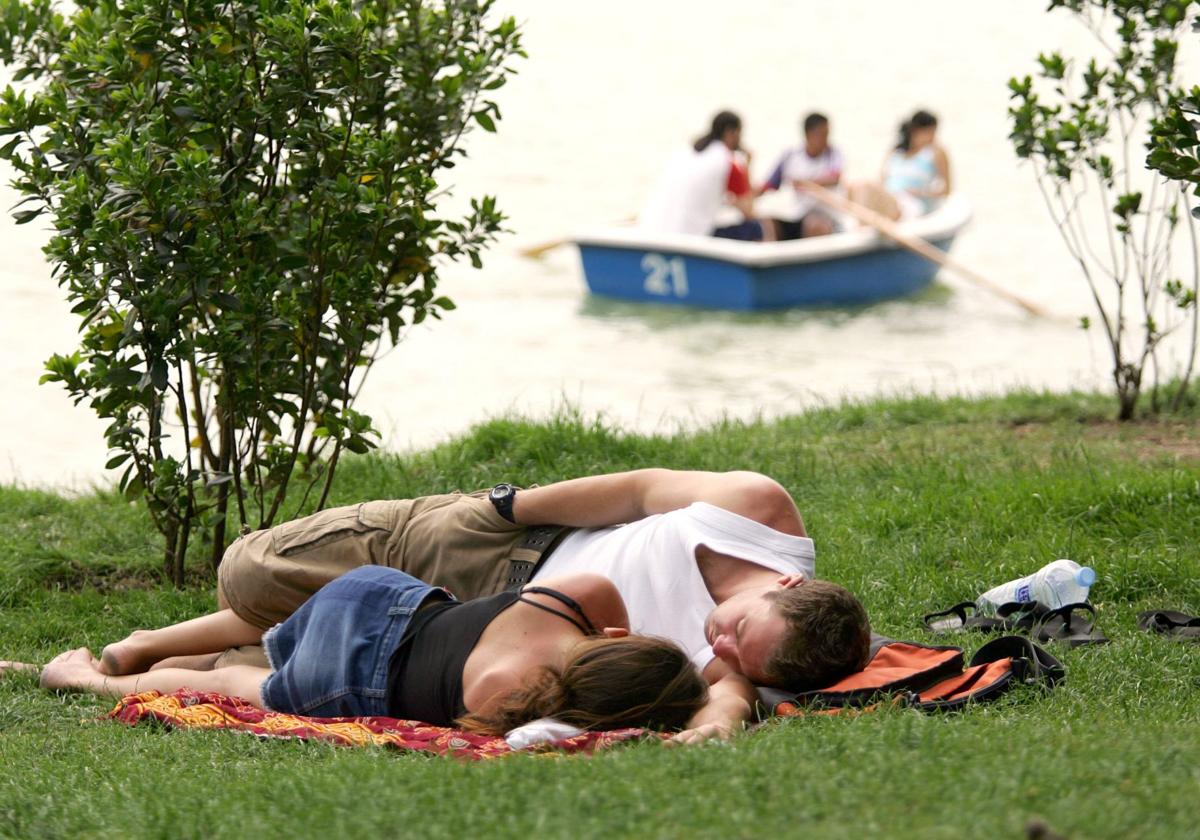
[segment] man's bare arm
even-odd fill
[[[689,720],[688,728],[674,736],[673,741],[680,743],[696,743],[714,738],[725,739],[740,731],[751,718],[757,697],[755,689],[746,678],[725,668],[723,676],[709,686],[709,702]]]
[[[758,473],[743,471],[724,473],[659,469],[645,469],[634,471],[574,479],[520,491],[515,497],[513,514],[517,524],[553,524],[581,527],[601,527],[635,521],[648,516],[682,508],[698,501],[706,502],[754,520],[786,534],[807,536],[800,514],[788,492],[775,481]]]
[[[807,179],[797,179],[792,182],[794,189],[803,190],[813,184],[821,187],[830,188],[838,186],[841,180],[841,171],[835,171],[835,172]]]

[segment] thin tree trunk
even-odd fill
[[[1118,420],[1123,422],[1133,420],[1135,416],[1136,408],[1141,393],[1141,368],[1131,364],[1127,364],[1114,370],[1114,377],[1116,381],[1119,403]]]
[[[227,528],[227,514],[229,481],[218,486],[218,498],[216,508],[217,519],[212,534],[212,549],[210,559],[211,568],[216,571],[220,565],[224,552]]]
[[[193,511],[189,501],[180,529],[179,544],[176,551],[174,567],[174,583],[177,588],[183,588],[185,584],[185,573],[186,557],[192,525]]]
[[[163,569],[165,580],[174,581],[175,556],[177,547],[178,525],[173,518],[168,518],[162,530],[165,539],[164,558],[164,565]]]
[[[237,484],[232,481],[224,481],[218,488],[218,498],[216,507],[217,517],[212,537],[212,550],[210,558],[211,568],[216,572],[222,560],[226,541],[229,493],[231,483],[237,488]],[[229,474],[232,464],[234,443],[231,425],[219,421],[220,438],[218,462],[218,469],[223,474]],[[220,418],[219,406],[214,413]]]

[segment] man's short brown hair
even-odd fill
[[[778,687],[793,691],[823,688],[864,667],[868,662],[870,643],[870,624],[865,609],[855,596],[842,586],[826,581],[807,581],[795,587],[772,591],[766,595],[787,621],[789,630],[765,664],[765,676]]]

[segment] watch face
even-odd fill
[[[509,484],[499,484],[490,491],[490,498],[497,501],[502,499],[511,494],[512,490],[512,486]]]

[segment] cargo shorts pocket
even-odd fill
[[[379,501],[321,511],[312,515],[277,526],[271,530],[272,547],[276,555],[284,556],[319,547],[371,531],[390,531],[395,518],[395,503]]]

